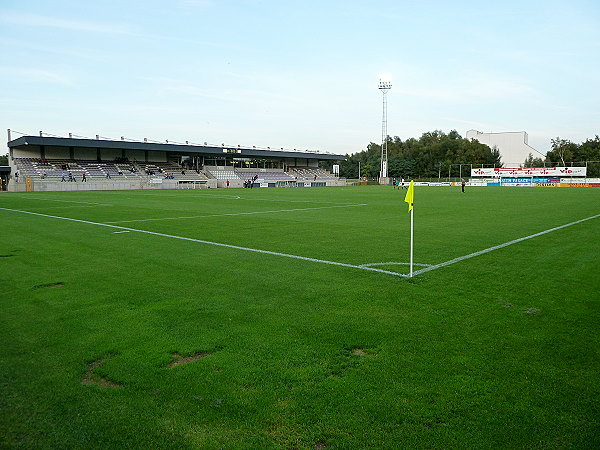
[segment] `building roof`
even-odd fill
[[[234,147],[184,144],[146,142],[117,140],[91,139],[33,136],[22,136],[7,143],[9,148],[20,148],[31,145],[36,146],[45,146],[113,149],[160,151],[183,154],[190,153],[215,154],[236,154],[241,157],[297,158],[302,158],[324,160],[344,160],[346,156],[326,153],[304,151],[290,151],[252,148],[238,146]]]

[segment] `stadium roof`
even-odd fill
[[[324,160],[344,160],[346,156],[326,153],[304,151],[290,151],[252,148],[235,146],[234,147],[187,144],[163,143],[116,140],[69,138],[33,136],[22,136],[7,143],[9,148],[20,148],[27,146],[81,147],[90,148],[159,151],[184,154],[189,153],[215,154],[237,154],[238,156],[253,157],[288,158],[302,158]]]

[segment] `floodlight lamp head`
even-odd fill
[[[378,88],[381,90],[387,90],[391,89],[392,85],[391,81],[387,81],[381,80],[379,82]]]

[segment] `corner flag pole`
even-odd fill
[[[411,180],[410,184],[407,191],[404,202],[408,203],[408,209],[410,213],[410,273],[409,277],[413,278],[413,258],[414,224],[414,180]]]
[[[414,210],[415,209],[411,208],[410,215],[410,275],[409,275],[412,279],[413,275],[413,253],[414,231]]]

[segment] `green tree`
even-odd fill
[[[542,167],[544,165],[544,161],[540,158],[538,157],[534,158],[532,153],[530,152],[524,162],[523,167],[528,168],[538,167]]]
[[[410,138],[403,142],[399,137],[388,137],[388,176],[398,178],[438,178],[440,172],[446,173],[452,164],[462,164],[483,165],[501,167],[501,163],[499,151],[477,141],[462,138],[455,129],[447,134],[440,130],[435,130],[430,132],[423,133],[419,139]],[[342,164],[341,171],[342,176],[356,179],[359,160],[361,164],[361,172],[364,176],[375,177],[379,175],[381,159],[381,145],[370,143],[364,151],[351,155],[347,155],[346,164]]]
[[[7,166],[8,164],[8,154],[4,155],[0,155],[0,166]]]
[[[573,162],[577,153],[578,148],[577,144],[565,139],[561,139],[558,137],[555,139],[551,139],[552,150],[547,153],[546,158],[546,162],[560,162],[562,166],[566,166],[568,162]]]
[[[587,175],[589,177],[600,177],[600,138],[597,134],[594,139],[588,139],[579,146],[578,151],[578,157],[581,162],[585,161],[588,168]]]

